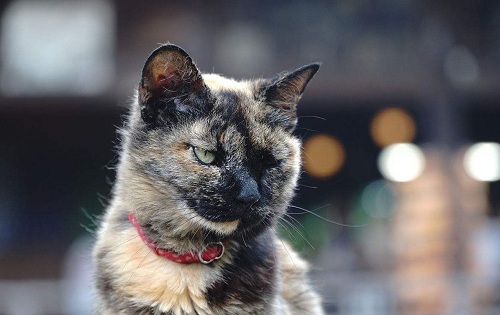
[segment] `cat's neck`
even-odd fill
[[[137,233],[145,244],[158,256],[165,258],[174,262],[185,264],[196,263],[208,264],[213,262],[213,261],[221,259],[225,252],[225,248],[230,242],[231,238],[227,237],[221,241],[213,242],[209,242],[202,248],[198,250],[183,252],[176,252],[167,248],[163,248],[157,245],[155,241],[149,239],[133,212],[130,212],[128,216],[129,221],[136,229]]]

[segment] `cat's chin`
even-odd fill
[[[229,235],[235,232],[239,224],[240,220],[236,219],[236,220],[220,222],[212,221],[199,216],[199,222],[204,228],[222,235]]]

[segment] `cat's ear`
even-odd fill
[[[270,80],[265,84],[263,86],[263,94],[265,103],[277,109],[278,117],[275,117],[277,121],[283,125],[289,130],[293,130],[297,122],[297,105],[308,83],[319,69],[320,65],[319,63],[313,63],[299,68],[291,72],[284,73],[275,78]]]
[[[160,47],[153,51],[145,63],[142,73],[142,78],[139,87],[139,102],[142,119],[147,123],[157,123],[160,114],[164,114],[167,112],[185,112],[196,111],[195,105],[195,101],[206,88],[200,73],[189,55],[181,48],[175,45],[168,44]]]

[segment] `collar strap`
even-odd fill
[[[173,251],[157,247],[156,244],[149,240],[142,229],[135,215],[130,211],[128,218],[130,222],[134,225],[139,235],[145,244],[157,255],[178,263],[182,263],[186,264],[199,262],[203,264],[208,264],[219,259],[223,256],[225,249],[224,242],[210,242],[200,251],[194,251],[182,253],[178,253]]]

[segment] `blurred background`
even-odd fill
[[[92,305],[90,251],[96,219],[108,203],[116,163],[117,127],[121,125],[147,55],[161,43],[172,42],[186,49],[203,72],[214,72],[237,78],[269,76],[313,61],[322,61],[322,67],[309,86],[299,106],[299,127],[296,133],[304,140],[304,169],[300,189],[287,217],[280,224],[282,233],[313,263],[312,280],[322,295],[328,314],[365,315],[386,314],[500,314],[500,1],[490,0],[415,0],[261,1],[131,1],[14,0],[0,2],[0,314],[12,315],[71,314],[90,314]]]

